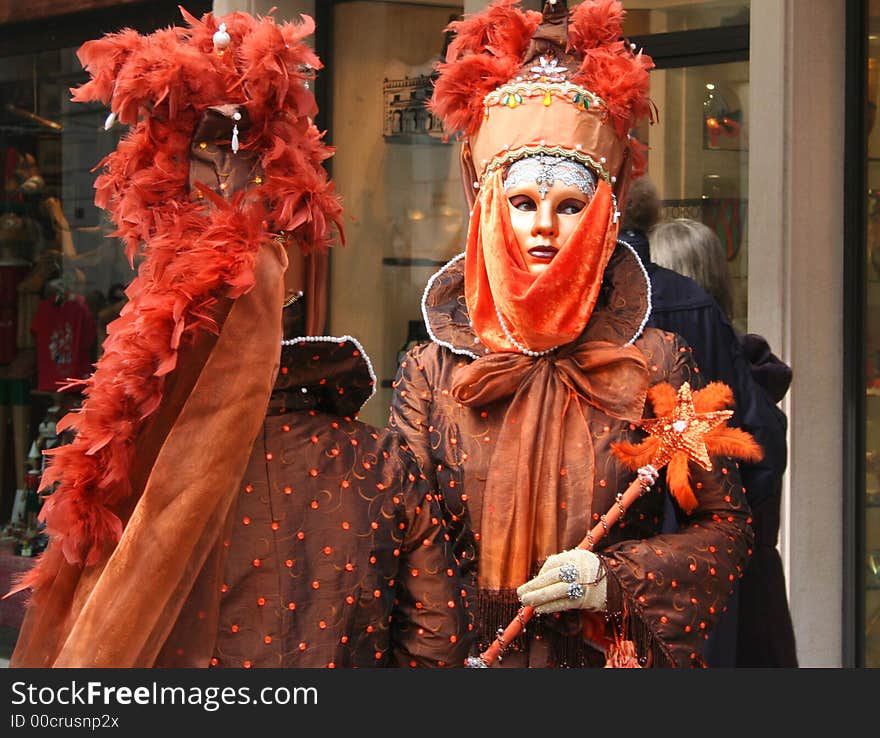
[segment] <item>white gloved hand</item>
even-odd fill
[[[517,595],[523,605],[534,607],[536,614],[541,614],[573,609],[582,609],[600,611],[605,609],[607,594],[606,568],[600,557],[588,550],[577,548],[549,556],[536,577],[517,588]]]

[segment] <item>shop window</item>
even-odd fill
[[[660,111],[658,123],[644,127],[636,133],[648,147],[648,173],[657,185],[662,201],[663,219],[686,218],[702,222],[714,230],[726,252],[733,290],[730,320],[741,333],[747,332],[748,297],[747,281],[748,269],[747,222],[748,218],[748,135],[749,63],[743,62],[654,70],[651,76],[651,94]]]
[[[444,130],[424,105],[431,94],[433,65],[440,59],[448,39],[443,31],[448,23],[462,14],[462,5],[417,5],[410,3],[350,2],[336,4],[332,18],[332,56],[325,61],[332,80],[332,142],[338,149],[332,160],[332,174],[345,206],[347,246],[333,250],[331,266],[330,331],[335,335],[350,333],[359,336],[371,357],[381,386],[360,415],[365,420],[383,426],[387,421],[391,390],[400,351],[410,342],[427,339],[421,319],[420,299],[429,277],[449,259],[464,250],[467,211],[459,170],[459,144],[444,140]]]
[[[678,2],[659,2],[655,0],[636,0],[623,3],[627,13],[627,25],[624,29],[625,35],[667,33],[730,26],[749,25],[750,4],[749,0],[682,0]]]
[[[71,103],[69,88],[86,80],[73,48],[64,48],[6,57],[0,75],[0,154],[3,164],[4,193],[0,223],[0,275],[3,281],[0,326],[0,364],[5,397],[4,431],[2,517],[13,524],[33,529],[34,487],[44,464],[40,453],[58,441],[46,418],[55,418],[79,404],[80,396],[76,391],[60,391],[59,381],[88,376],[98,351],[99,314],[106,316],[111,288],[129,282],[132,272],[116,240],[108,236],[112,229],[93,203],[93,166],[116,145],[120,131],[102,132],[106,110]]]

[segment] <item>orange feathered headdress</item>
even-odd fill
[[[546,353],[580,336],[595,308],[606,266],[616,245],[619,211],[632,173],[642,167],[641,145],[629,136],[630,127],[653,112],[648,95],[648,74],[654,63],[620,38],[624,11],[617,0],[587,0],[570,12],[562,0],[548,0],[542,13],[523,10],[511,0],[496,0],[485,11],[449,25],[455,36],[438,71],[430,107],[449,131],[459,131],[466,137],[461,149],[462,178],[471,210],[466,261],[465,296],[474,331],[489,350]],[[513,162],[531,156],[564,157],[589,168],[597,177],[597,189],[577,228],[541,275],[526,270],[507,219],[507,203],[503,182],[503,170]]]
[[[640,144],[627,134],[638,121],[653,116],[648,77],[654,61],[620,38],[624,11],[618,0],[586,0],[569,13],[564,0],[547,1],[543,13],[522,10],[514,0],[496,0],[483,12],[449,24],[456,36],[448,48],[445,62],[438,65],[438,76],[430,106],[449,131],[463,133],[467,140],[462,153],[464,174],[473,180],[465,185],[476,189],[495,170],[519,158],[542,153],[571,158],[589,167],[602,179],[612,185],[617,199],[622,201],[631,170],[642,171],[644,159]]]
[[[321,63],[303,40],[315,30],[313,20],[305,15],[297,25],[236,12],[219,19],[208,13],[199,20],[180,8],[187,26],[166,28],[145,36],[127,29],[84,44],[77,54],[92,79],[73,91],[73,100],[109,102],[112,116],[131,127],[114,151],[101,162],[95,203],[109,212],[132,263],[136,254],[144,256],[137,276],[126,291],[130,299],[120,318],[110,324],[104,350],[92,376],[79,385],[85,397],[82,410],[61,420],[58,430],[76,429],[72,443],[53,449],[42,487],[56,486],[40,513],[69,563],[94,563],[122,534],[119,505],[133,493],[129,477],[139,429],[161,404],[167,375],[177,366],[179,348],[201,331],[217,331],[211,312],[220,298],[236,298],[253,289],[258,250],[280,232],[308,253],[324,251],[341,232],[341,205],[322,164],[333,153],[311,121],[317,107],[309,85]],[[188,190],[190,144],[198,122],[209,107],[233,104],[245,109],[249,123],[239,145],[257,159],[262,175],[256,184],[227,201],[212,194],[201,200]],[[40,586],[39,566],[20,586]]]
[[[339,226],[341,209],[322,164],[333,152],[311,120],[317,109],[309,84],[322,63],[303,40],[314,32],[314,20],[304,15],[300,24],[277,23],[270,17],[255,17],[239,11],[218,19],[208,12],[200,21],[180,8],[188,27],[169,27],[145,36],[128,29],[83,44],[77,54],[92,80],[72,90],[74,102],[109,102],[113,117],[132,127],[116,149],[97,166],[104,170],[96,181],[96,204],[109,212],[131,260],[140,246],[168,228],[168,218],[175,215],[180,203],[188,198],[188,149],[199,118],[208,107],[234,103],[246,108],[250,125],[241,149],[257,152],[266,179],[239,209],[269,219],[270,230],[290,232],[305,250],[323,249],[331,243],[334,225]],[[230,39],[225,49],[215,48],[214,34],[226,33]],[[196,205],[192,210],[204,216],[205,207]]]

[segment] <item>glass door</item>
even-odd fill
[[[748,295],[747,285],[748,263],[747,225],[748,217],[748,136],[749,64],[747,60],[729,63],[654,70],[651,75],[651,95],[659,110],[658,122],[637,132],[637,137],[648,146],[648,174],[657,186],[662,202],[663,219],[686,218],[702,222],[714,230],[725,249],[732,278],[733,302],[730,318],[737,330],[743,333],[747,331]]]
[[[373,361],[378,389],[359,417],[381,427],[387,423],[392,381],[396,374],[399,354],[411,342],[428,339],[422,320],[421,297],[430,276],[465,247],[467,212],[460,176],[458,143],[443,141],[443,129],[424,106],[432,91],[433,66],[445,51],[445,26],[464,12],[461,4],[356,1],[335,3],[332,18],[332,49],[322,76],[332,75],[331,141],[338,149],[331,161],[332,173],[347,213],[346,227],[347,244],[331,253],[330,331],[335,335],[350,333],[359,338]]]

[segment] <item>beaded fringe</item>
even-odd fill
[[[506,645],[505,653],[529,651],[529,643],[533,640],[546,640],[554,662],[547,667],[568,668],[601,667],[604,663],[604,655],[583,640],[580,613],[572,612],[552,615],[537,616],[528,622],[525,632]],[[485,651],[496,638],[498,628],[505,628],[515,617],[521,606],[514,590],[504,590],[499,592],[479,591],[476,596],[478,617],[476,635],[477,653]]]
[[[674,666],[673,658],[642,619],[634,602],[620,585],[610,567],[607,606],[607,626],[616,643],[606,656],[584,640],[579,612],[575,611],[534,618],[527,624],[525,632],[506,645],[505,652],[528,652],[529,644],[533,639],[546,641],[554,661],[547,666],[561,668],[601,667],[618,668],[630,666],[661,668]],[[520,606],[515,590],[504,590],[499,592],[479,591],[476,596],[478,617],[476,634],[477,654],[485,651],[495,639],[499,628],[504,628],[515,618]]]
[[[671,656],[645,623],[639,613],[634,601],[629,597],[617,579],[612,567],[608,567],[608,581],[606,610],[608,614],[609,629],[613,634],[618,647],[618,653],[610,660],[609,667],[618,668],[624,664],[619,663],[626,659],[628,649],[634,647],[636,660],[639,667],[652,668],[673,667],[674,662]],[[625,643],[630,642],[631,646]]]

